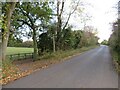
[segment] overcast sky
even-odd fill
[[[107,39],[110,37],[111,31],[112,30],[111,23],[117,19],[117,2],[120,0],[83,0],[83,2],[89,4],[85,6],[85,9],[88,14],[88,15],[92,16],[91,21],[90,21],[86,24],[94,26],[96,29],[97,27],[98,33],[98,37],[101,39],[98,41],[101,41],[105,39],[109,40]],[[70,22],[76,24],[74,23],[78,23],[78,19],[75,19],[77,20],[71,18]]]

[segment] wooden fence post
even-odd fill
[[[12,55],[10,55],[10,60],[12,60]]]
[[[17,57],[18,61],[20,58],[20,54],[18,54],[18,59]]]
[[[27,54],[25,53],[25,60],[27,57],[26,58]]]

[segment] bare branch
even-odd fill
[[[64,5],[64,0],[62,2],[62,6],[60,14],[61,17],[63,11]]]
[[[77,4],[73,11],[69,13],[68,19],[67,20],[63,28],[63,31],[65,29],[68,23],[71,16],[76,10],[79,4],[80,0],[77,2]]]
[[[31,26],[27,21],[18,19],[17,21],[19,21],[27,25],[32,28],[32,24]]]

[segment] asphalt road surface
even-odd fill
[[[32,75],[27,76],[3,86],[5,88],[118,88],[118,76],[113,67],[109,50],[110,49],[106,46],[101,46],[99,47],[83,53],[77,56],[71,58],[71,59],[58,64],[53,65],[48,68],[41,70],[31,74]]]

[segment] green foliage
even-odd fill
[[[51,18],[52,10],[49,5],[50,5],[49,2],[45,1],[47,2],[25,2],[19,3],[18,2],[17,7],[15,11],[16,15],[15,18],[16,16],[15,22],[16,20],[19,24],[20,23],[20,25],[18,24],[12,23],[18,26],[16,27],[23,27],[24,29],[24,25],[25,26],[29,27],[30,30],[29,31],[27,34],[31,37],[33,38],[33,42],[34,54],[34,60],[38,59],[37,58],[37,31],[38,33],[40,29],[41,32],[41,29],[44,30],[46,26],[45,26],[47,23]],[[37,23],[38,21],[39,23],[39,24]]]
[[[55,61],[63,60],[63,59],[74,55],[77,54],[81,53],[94,48],[98,46],[90,46],[88,47],[84,47],[76,49],[72,49],[64,51],[62,50],[56,51],[55,53],[51,52],[53,53],[45,53],[41,56],[38,58],[41,60],[57,60]]]
[[[117,22],[113,23],[113,32],[109,39],[109,44],[111,48],[112,52],[115,52],[113,54],[113,58],[116,59],[117,59],[117,60],[120,65],[120,55],[119,57],[120,53],[120,38],[119,40],[120,32],[120,21],[118,20]],[[114,58],[114,57],[118,57],[119,58]],[[116,53],[116,54],[115,55],[115,53]]]
[[[93,32],[87,31],[83,31],[83,34],[82,35],[80,44],[81,46],[82,47],[87,46],[85,47],[92,46],[93,44],[93,46],[98,44],[98,39],[100,39],[96,36],[95,36]]]
[[[21,47],[22,45],[23,40],[18,38],[15,38],[15,37],[11,35],[9,36],[8,45],[6,46],[11,47]]]
[[[104,45],[108,45],[108,41],[106,40],[104,40],[100,43]]]
[[[61,32],[61,36],[63,37],[60,37],[59,51],[60,50],[64,50],[75,49],[80,48],[86,46],[90,46],[94,45],[93,46],[98,44],[98,37],[97,37],[91,32],[84,31],[80,30],[73,31],[71,27],[69,27],[67,28]],[[53,50],[53,42],[52,38],[53,40],[53,35],[57,36],[56,35],[55,32],[55,28],[54,23],[49,30],[45,33],[42,33],[39,37],[38,46],[38,50],[39,54],[40,54],[47,51],[48,52]],[[55,41],[57,44],[57,37],[55,37]],[[91,35],[86,35],[89,34]]]
[[[24,2],[20,4],[20,2],[19,4],[18,2],[15,10],[14,18],[13,16],[15,22],[12,24],[17,27],[21,27],[25,25],[26,25],[32,29],[35,28],[36,30],[41,29],[39,28],[43,26],[39,24],[39,26],[36,22],[38,21],[41,22],[42,25],[42,21],[48,22],[51,17],[52,10],[49,6],[49,2]]]
[[[29,47],[27,48],[33,47],[33,41],[27,41],[23,42],[23,40],[19,38],[12,35],[9,36],[8,45],[6,46],[11,47]]]
[[[109,40],[109,45],[111,49],[111,53],[113,58],[113,61],[117,71],[118,71],[119,74],[120,72],[120,38],[119,40],[120,34],[120,19],[117,20],[117,21],[113,23],[113,32],[110,37]]]
[[[25,47],[32,48],[33,46],[33,41],[26,41],[22,43],[21,47]]]
[[[66,29],[62,31],[62,36],[64,37],[61,37],[60,42],[61,50],[67,50],[72,48],[72,41],[73,37],[71,27],[70,27],[66,28]]]
[[[81,45],[80,44],[83,32],[84,31],[78,30],[76,31],[74,31],[73,34],[74,38],[72,39],[74,40],[73,44],[73,48],[75,48],[75,49],[79,47],[81,47]]]
[[[46,51],[49,52],[47,51],[52,51],[53,50],[52,45],[52,40],[50,36],[49,37],[48,33],[41,33],[43,34],[39,35],[38,48],[39,55],[44,52]]]

